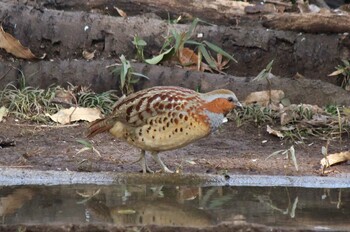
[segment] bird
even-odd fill
[[[177,149],[185,146],[207,136],[217,129],[223,123],[228,120],[224,117],[236,107],[242,107],[236,96],[232,91],[225,89],[218,89],[206,93],[202,93],[186,88],[174,86],[155,86],[131,94],[118,100],[113,107],[112,113],[104,118],[96,120],[89,125],[87,131],[87,137],[90,138],[100,133],[108,132],[115,137],[141,149],[140,158],[135,162],[141,162],[142,169],[143,173],[150,172],[154,173],[147,164],[146,156],[146,152],[150,153],[155,161],[159,164],[163,172],[168,173],[174,173],[163,162],[159,156],[159,152]]]

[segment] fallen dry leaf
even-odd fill
[[[283,138],[284,136],[280,131],[272,129],[268,124],[267,126],[267,130],[266,131],[270,134],[274,135],[280,138]]]
[[[350,160],[350,151],[347,151],[343,152],[331,154],[322,159],[320,162],[323,167],[328,167],[334,164],[340,163],[343,162]]]
[[[89,52],[85,50],[82,52],[82,54],[84,58],[84,59],[89,60],[93,59],[95,55],[96,50],[92,51],[94,52]]]
[[[63,109],[52,115],[47,115],[55,122],[57,122],[61,124],[67,124],[73,122],[82,120],[85,121],[91,122],[101,118],[102,116],[101,111],[97,108],[93,108],[75,107],[71,107],[68,109]]]
[[[116,9],[119,15],[124,18],[127,18],[127,14],[122,10],[117,7],[114,6],[114,9]]]
[[[19,58],[28,59],[36,59],[37,57],[31,52],[29,48],[25,47],[15,38],[10,34],[5,32],[1,26],[0,27],[0,48],[6,49],[5,50],[9,53]]]
[[[223,59],[222,55],[218,53],[217,56],[217,60],[215,61],[216,67],[218,71],[221,71],[228,68],[228,66],[229,60],[227,59]]]
[[[343,69],[339,69],[329,74],[328,76],[337,76],[343,73],[345,71]]]
[[[199,70],[204,72],[205,71],[212,71],[210,67],[206,64],[200,61],[200,60],[197,54],[191,49],[185,47],[179,51],[178,58],[179,61],[182,66],[188,69],[193,70],[198,70],[198,66],[199,62],[200,62],[200,65]]]
[[[7,116],[8,110],[6,107],[2,106],[1,108],[0,106],[0,123],[3,119],[3,118]]]
[[[74,91],[70,89],[58,88],[55,92],[55,96],[52,100],[53,103],[62,104],[71,105],[77,101],[73,92]]]
[[[268,90],[264,91],[260,91],[254,92],[249,94],[244,101],[245,105],[253,104],[257,104],[263,106],[268,106],[270,103],[277,104],[283,99],[285,95],[283,91],[281,90]]]

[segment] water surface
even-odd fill
[[[242,186],[214,187],[167,186],[151,185],[59,185],[53,186],[31,185],[25,186],[14,186],[0,187],[0,224],[40,224],[63,223],[114,223],[121,226],[126,225],[140,225],[151,224],[201,227],[218,224],[223,222],[234,223],[257,223],[272,226],[284,226],[288,227],[323,230],[345,230],[350,229],[350,189],[346,188],[333,189],[321,188],[271,187],[246,187]]]

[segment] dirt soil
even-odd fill
[[[306,138],[302,144],[294,144],[288,141],[283,141],[276,137],[267,133],[265,126],[260,128],[252,124],[245,124],[239,127],[231,120],[218,131],[206,138],[180,149],[160,153],[164,163],[171,169],[186,173],[203,173],[222,174],[226,173],[241,174],[295,175],[321,175],[320,168],[320,161],[323,157],[321,153],[321,147],[326,145],[326,141],[316,138]],[[101,153],[101,157],[91,151],[77,152],[85,146],[77,142],[78,138],[88,140],[84,135],[87,124],[83,123],[66,126],[28,124],[28,122],[17,122],[10,118],[8,121],[0,123],[0,131],[5,132],[0,136],[0,141],[14,141],[16,145],[0,148],[0,165],[5,166],[44,170],[64,170],[94,172],[106,171],[125,172],[140,172],[141,168],[138,163],[132,163],[138,159],[139,150],[121,141],[117,140],[109,134],[100,134],[90,140],[96,149]],[[279,155],[266,159],[270,154],[278,150],[288,149],[292,144],[295,148],[299,168],[298,172],[292,163],[283,155]],[[347,135],[340,140],[332,141],[329,147],[329,153],[350,150],[350,139]],[[328,175],[335,175],[341,173],[350,173],[350,164],[344,163],[328,169]],[[149,157],[148,162],[152,170],[158,170],[159,166]]]

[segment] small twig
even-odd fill
[[[342,119],[340,114],[339,107],[336,107],[337,111],[338,120],[339,130],[340,136],[339,134],[340,138],[340,143],[342,140]]]
[[[29,165],[21,165],[23,166],[19,165],[19,166],[14,165],[14,166],[0,165],[0,168],[32,168],[35,166]]]
[[[1,80],[7,76],[7,74],[11,71],[11,67],[4,75],[0,77],[0,81]]]
[[[74,123],[76,124],[59,125],[40,125],[24,124],[10,124],[13,125],[18,126],[31,127],[52,128],[62,128],[71,127],[75,127],[81,125],[78,123]]]
[[[77,105],[72,103],[71,103],[58,100],[53,99],[51,102],[51,103],[55,104],[59,104],[65,106],[69,106],[74,107]]]
[[[275,0],[265,0],[265,3],[272,3],[278,5],[289,7],[292,7],[292,4],[290,3],[286,3]]]
[[[76,110],[79,106],[78,107],[78,102],[76,97],[73,93],[69,91],[68,93],[71,95],[74,100],[75,106],[74,110],[72,112],[69,116],[69,122],[73,121],[71,120],[72,116]]]
[[[122,64],[118,63],[113,63],[115,64],[108,65],[104,68],[108,68],[116,66],[120,66]]]

